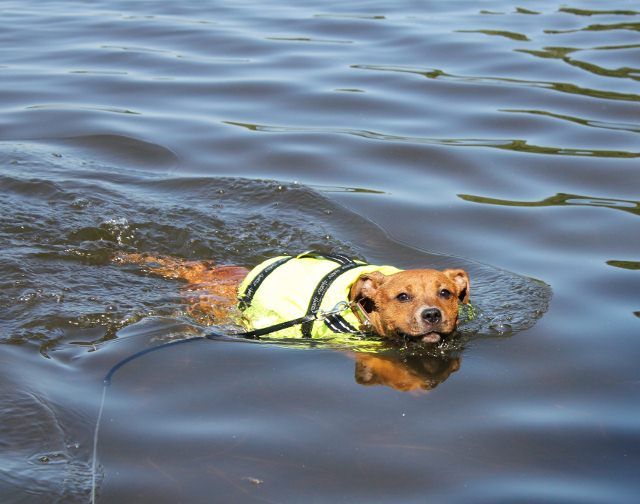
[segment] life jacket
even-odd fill
[[[239,307],[243,314],[244,324],[250,329],[259,329],[302,317],[307,314],[333,310],[342,301],[344,309],[323,319],[308,322],[281,330],[268,336],[271,338],[291,338],[336,339],[344,341],[345,335],[354,335],[360,333],[360,321],[348,306],[350,288],[362,274],[379,271],[386,275],[402,271],[395,267],[372,265],[337,254],[304,253],[298,256],[280,256],[266,260],[250,271],[238,288]]]

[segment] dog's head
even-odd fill
[[[378,271],[361,275],[350,289],[350,301],[358,302],[367,313],[374,330],[379,335],[391,338],[407,338],[432,343],[440,341],[441,337],[454,331],[457,323],[459,303],[468,303],[470,284],[468,275],[463,269],[447,269],[443,271],[428,269],[406,270],[388,276]]]

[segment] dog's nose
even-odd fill
[[[422,319],[432,324],[438,323],[441,319],[441,313],[439,309],[435,308],[427,308],[421,312]]]

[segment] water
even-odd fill
[[[114,251],[143,251],[250,266],[275,254],[306,249],[337,250],[376,262],[403,266],[467,267],[479,316],[463,325],[458,339],[433,350],[387,349],[380,356],[403,368],[420,385],[410,393],[375,384],[363,361],[339,349],[236,341],[196,341],[143,356],[118,370],[108,388],[98,441],[96,488],[97,502],[636,502],[638,491],[640,311],[638,214],[640,10],[635,2],[435,2],[171,2],[66,2],[0,2],[0,318],[0,397],[0,493],[3,502],[89,502],[92,488],[92,443],[104,376],[114,364],[145,348],[202,333],[204,329],[186,315],[178,285],[108,261]]]

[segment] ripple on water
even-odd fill
[[[240,500],[378,502],[411,501],[496,502],[500,501],[637,502],[637,341],[638,209],[637,185],[639,74],[638,7],[630,2],[525,3],[419,2],[190,2],[98,0],[91,2],[2,2],[0,40],[0,300],[2,404],[8,410],[0,427],[0,495],[8,499],[87,501],[87,444],[105,371],[137,350],[203,331],[184,311],[177,285],[130,266],[114,266],[108,261],[114,251],[147,251],[251,265],[282,250],[335,250],[402,267],[463,265],[471,271],[476,317],[464,323],[457,345],[439,347],[440,356],[402,349],[372,355],[222,341],[176,346],[123,367],[109,392],[98,456],[107,480],[98,490],[106,502],[236,501]],[[550,288],[541,282],[471,261],[436,255],[400,243],[359,215],[365,215],[408,244],[460,254],[538,277],[554,286],[553,308],[532,328],[549,304]],[[396,390],[382,386],[375,364],[404,371]],[[333,200],[354,206],[355,214]]]
[[[89,465],[86,458],[86,451],[68,430],[72,413],[68,411],[59,411],[59,406],[49,403],[46,399],[14,385],[14,391],[9,391],[6,387],[0,392],[3,406],[2,417],[0,424],[0,485],[4,502],[17,502],[55,500],[62,499],[71,502],[79,502],[79,497],[88,495],[91,475]],[[6,385],[6,374],[3,378]]]

